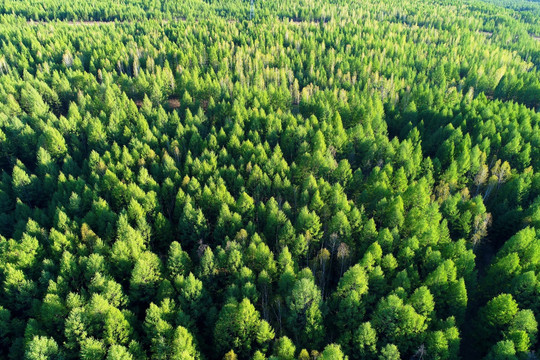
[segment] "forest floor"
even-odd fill
[[[167,99],[167,102],[170,109],[176,109],[180,107],[180,102],[179,98],[172,97],[172,98]],[[143,101],[141,100],[135,100],[135,102],[136,106],[140,108],[143,104]]]

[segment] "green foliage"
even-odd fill
[[[426,320],[424,316],[417,313],[411,305],[402,303],[404,302],[397,296],[392,294],[385,298],[380,300],[374,313],[372,321],[373,326],[381,336],[381,340],[387,343],[393,343],[397,345],[401,352],[406,352],[411,351],[418,338],[427,327]]]
[[[61,158],[67,151],[66,143],[62,135],[55,128],[51,127],[47,127],[44,131],[43,135],[40,138],[40,142],[44,149],[54,158]]]
[[[394,344],[386,344],[381,350],[380,354],[378,358],[380,360],[399,360],[401,359],[399,350],[398,349]]]
[[[295,351],[296,350],[295,346],[291,340],[287,337],[285,336],[278,339],[277,340],[275,344],[275,348],[274,353],[277,358],[281,360],[290,360],[294,359]]]
[[[265,321],[260,319],[260,315],[248,299],[244,299],[239,303],[232,301],[225,305],[220,312],[219,317],[215,326],[214,335],[216,345],[221,352],[225,353],[227,349],[232,349],[241,356],[245,356],[251,353],[253,349],[273,339],[274,333]]]
[[[331,344],[326,346],[320,357],[321,359],[326,360],[346,360],[348,356],[344,356],[343,352],[341,350],[340,346],[335,344]]]
[[[373,359],[376,353],[377,337],[377,333],[372,327],[370,322],[366,322],[361,324],[358,329],[354,335],[355,350],[354,352],[355,356],[366,359]]]
[[[134,358],[133,357],[124,346],[118,345],[113,345],[109,348],[106,360],[131,360]]]
[[[303,346],[311,345],[316,347],[321,342],[324,334],[324,327],[322,321],[322,314],[320,309],[321,301],[321,295],[319,290],[312,279],[304,278],[300,278],[295,284],[292,289],[291,294],[287,299],[287,303],[289,311],[288,324],[294,336],[299,339],[299,343]]]
[[[496,329],[501,328],[506,325],[510,323],[518,311],[518,305],[513,299],[511,295],[507,294],[502,294],[489,301],[483,309],[482,316],[485,321],[485,325]]]
[[[176,328],[173,336],[172,345],[172,357],[174,358],[190,360],[196,360],[201,358],[198,352],[195,347],[193,336],[190,334],[186,328],[180,326]]]
[[[349,359],[526,359],[537,351],[540,313],[540,115],[539,5],[533,1],[515,0],[419,1],[255,1],[253,19],[249,1],[98,0],[93,2],[5,0],[0,8],[0,358],[14,359]]]
[[[34,338],[27,344],[24,356],[25,360],[43,360],[45,359],[49,360],[57,359],[61,358],[58,346],[54,339],[42,336],[34,336]]]

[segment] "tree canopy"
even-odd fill
[[[540,282],[540,4],[529,0],[256,1],[252,9],[249,1],[96,0],[91,2],[50,0],[4,0],[0,8],[0,359],[90,359],[101,360],[166,359],[392,360],[407,359],[534,359],[539,350]]]

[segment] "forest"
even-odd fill
[[[540,358],[538,326],[540,319],[540,1],[532,0],[257,0],[251,5],[249,0],[0,0],[0,360],[447,360],[531,360]]]

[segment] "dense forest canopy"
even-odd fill
[[[262,360],[537,359],[540,307],[540,2],[524,0],[324,0],[256,0],[252,14],[249,0],[96,0],[1,0],[0,11],[0,359],[125,360],[137,359]]]

